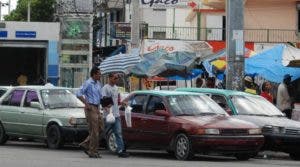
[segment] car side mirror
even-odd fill
[[[159,116],[170,117],[170,114],[165,110],[155,110],[155,115]]]
[[[33,101],[31,102],[30,103],[30,107],[38,109],[41,109],[40,103],[38,102]]]

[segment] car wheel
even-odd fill
[[[55,149],[61,148],[60,147],[64,144],[62,135],[60,129],[57,125],[50,125],[47,130],[47,142],[48,148]]]
[[[3,126],[1,122],[0,123],[0,143],[1,145],[6,143],[6,142],[8,139],[8,134],[7,136]]]
[[[116,153],[117,146],[116,143],[116,139],[114,134],[111,130],[108,134],[107,139],[107,147],[110,152],[115,153]]]
[[[235,156],[237,160],[245,161],[250,159],[252,156],[249,154],[236,154]]]
[[[192,145],[190,140],[186,135],[182,133],[183,134],[178,134],[175,139],[175,145],[174,153],[176,158],[180,160],[185,160],[193,158],[194,154],[192,150]]]
[[[296,153],[290,153],[289,155],[292,160],[300,160],[300,153],[298,152]]]

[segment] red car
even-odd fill
[[[131,115],[132,127],[126,127],[124,111],[121,111],[123,138],[126,144],[127,148],[138,148],[163,149],[170,153],[174,154],[177,159],[184,160],[192,158],[195,153],[222,153],[226,155],[232,155],[241,160],[247,160],[256,154],[264,143],[264,139],[261,133],[261,129],[254,124],[229,117],[225,111],[215,102],[205,95],[197,94],[189,92],[161,91],[138,91],[130,94],[125,100],[132,108]],[[115,152],[116,147],[114,137],[111,131],[107,131],[107,146],[110,151]]]

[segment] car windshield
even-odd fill
[[[231,100],[232,100],[234,107],[235,105],[236,110],[239,115],[252,115],[271,116],[284,116],[281,111],[277,109],[274,105],[262,97],[258,96],[237,95],[236,95],[235,96],[231,96]]]
[[[189,115],[193,116],[198,115],[208,115],[223,114],[227,115],[227,114],[220,106],[207,96],[205,95],[172,95],[167,97],[167,101],[168,101],[170,107],[170,111],[175,115],[177,116],[184,115]]]
[[[41,94],[43,101],[44,104],[46,108],[54,109],[55,108],[73,108],[84,107],[83,103],[73,94],[68,90],[64,89],[44,89],[46,90],[41,90]]]

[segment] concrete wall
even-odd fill
[[[149,26],[166,26],[166,22],[167,18],[166,15],[166,11],[154,11],[154,9],[150,8],[143,8],[141,11],[141,13],[142,21],[148,23]]]
[[[295,0],[249,0],[246,2],[244,14],[245,23],[244,27],[250,29],[250,28],[257,29],[290,29],[294,30],[297,29],[297,15],[296,4]]]

